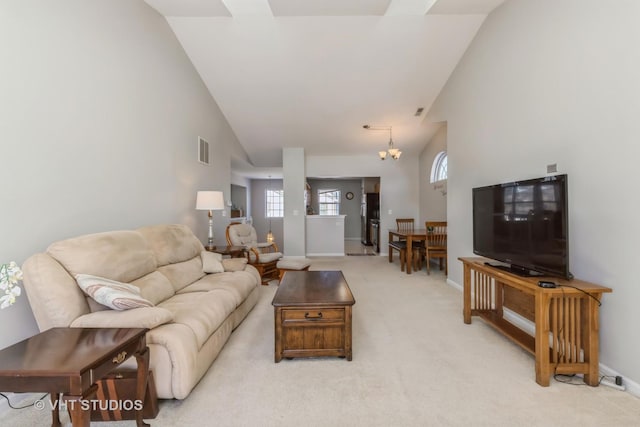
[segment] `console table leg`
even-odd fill
[[[463,267],[464,268],[463,275],[463,319],[465,324],[471,324],[471,268],[466,262]]]
[[[536,321],[535,340],[535,362],[536,382],[542,386],[550,386],[551,369],[549,355],[549,333],[550,329],[549,314],[549,310],[550,298],[547,294],[538,292],[535,296],[535,317]]]
[[[588,372],[584,376],[584,382],[591,386],[599,386],[599,358],[598,354],[599,342],[599,312],[597,303],[593,298],[587,297],[583,300],[586,304],[586,318],[582,326],[584,346],[584,362],[588,364]],[[600,299],[601,294],[596,294],[594,298]]]

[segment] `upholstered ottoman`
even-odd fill
[[[283,276],[286,271],[307,271],[312,261],[307,258],[299,257],[283,257],[277,262],[277,266],[279,278],[279,281],[281,281]]]

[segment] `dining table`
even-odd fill
[[[413,250],[411,250],[414,241],[424,241],[427,239],[428,231],[426,228],[417,228],[410,231],[399,231],[396,229],[389,229],[389,235],[388,242],[406,240],[407,244],[406,259],[406,274],[412,274],[413,256]],[[392,261],[392,248],[389,246],[389,260]]]

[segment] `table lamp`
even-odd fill
[[[209,225],[207,249],[210,249],[214,247],[213,241],[214,237],[213,230],[213,210],[225,210],[223,191],[197,191],[196,210],[208,210]]]

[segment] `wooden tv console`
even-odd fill
[[[579,280],[567,280],[544,277],[522,277],[485,264],[487,258],[459,258],[464,267],[464,323],[471,324],[471,316],[477,316],[535,356],[536,382],[542,386],[549,386],[551,376],[555,374],[584,374],[584,382],[594,387],[599,384],[599,303],[603,293],[613,292],[609,288]],[[531,336],[504,318],[502,309],[506,306],[535,323],[535,336]],[[558,285],[554,288],[543,288],[537,285],[539,280],[551,280]]]

